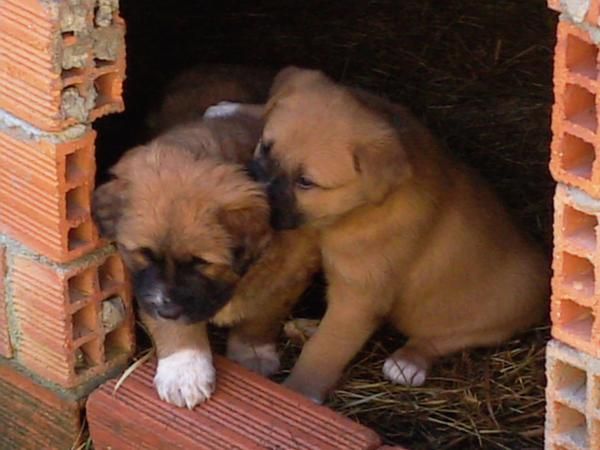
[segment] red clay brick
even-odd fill
[[[12,259],[12,266],[9,275],[13,293],[12,301],[19,333],[19,338],[16,347],[18,361],[38,375],[66,387],[73,387],[125,363],[133,351],[134,345],[133,323],[134,319],[130,288],[124,267],[118,255],[113,253],[67,267],[51,266],[32,258],[15,255]],[[103,309],[118,304],[124,311],[123,321],[118,324],[103,322]]]
[[[6,257],[5,255],[6,251],[5,247],[0,245],[0,356],[7,358],[12,358],[12,346],[10,341],[9,330],[7,307],[5,295],[4,280],[6,272]]]
[[[58,144],[17,135],[14,131],[0,131],[0,231],[22,242],[33,250],[58,262],[70,261],[98,247],[98,234],[91,216],[91,197],[94,186],[95,167],[94,150],[95,131],[90,130],[79,138]]]
[[[560,0],[547,0],[548,9],[549,8],[558,12],[567,12],[574,20],[583,21],[590,25],[595,26],[599,24],[598,18],[599,20],[600,0],[590,0],[588,4],[587,10],[585,9],[574,8],[569,11],[565,11]],[[579,6],[584,5],[584,2],[578,1],[580,2],[574,1],[572,5]]]
[[[0,431],[0,448],[8,450],[12,449],[27,450],[54,449],[64,449],[77,448],[80,440],[81,426],[81,405],[77,400],[55,392],[35,382],[8,363],[0,361]]]
[[[598,240],[600,213],[600,201],[594,200],[578,189],[559,184],[555,196],[554,239],[555,246],[554,251],[552,289],[552,336],[593,355],[600,356],[600,322],[596,319],[600,314],[600,291],[596,281],[600,270],[598,254]]]
[[[125,76],[124,32],[125,28],[124,22],[115,11],[110,24],[96,25],[94,15],[95,1],[82,2],[79,6],[83,8],[84,16],[80,18],[83,23],[77,25],[77,21],[64,21],[65,12],[69,7],[67,2],[48,2],[37,0],[4,0],[0,5],[0,28],[3,33],[0,42],[0,107],[43,130],[58,131],[81,121],[88,122],[107,113],[122,111],[121,85]],[[94,87],[98,93],[88,117],[73,118],[63,107],[63,93],[70,88],[76,88],[80,95],[92,101]],[[107,30],[113,30],[120,39],[117,51],[107,52],[105,48],[100,48],[95,37]],[[81,55],[73,65],[64,63],[64,55],[74,54]],[[86,32],[78,31],[77,26],[84,27]],[[111,74],[108,81],[105,74]]]
[[[379,437],[371,430],[337,414],[328,408],[316,405],[307,399],[247,370],[221,357],[216,357],[217,377],[217,390],[210,400],[191,411],[167,404],[159,400],[153,385],[155,362],[148,363],[137,369],[113,396],[114,380],[107,383],[93,393],[87,403],[87,417],[93,442],[96,450],[117,449],[121,450],[134,449],[256,449],[274,448],[281,449],[332,449],[377,449],[381,445]]]
[[[546,448],[566,448],[571,449],[588,448],[593,449],[600,448],[600,377],[600,360],[577,350],[563,343],[553,340],[548,343],[547,348],[546,370],[547,378],[546,398],[547,402],[546,413],[546,427],[545,434]]]
[[[587,32],[568,22],[560,21],[558,27],[555,60],[554,87],[555,101],[552,117],[553,140],[550,167],[552,174],[557,181],[579,187],[595,197],[600,197],[600,163],[598,159],[598,101],[596,92],[600,92],[598,77],[598,47],[593,42]]]

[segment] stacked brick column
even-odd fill
[[[552,116],[552,128],[553,136],[550,167],[552,175],[557,182],[555,197],[553,272],[551,314],[553,339],[547,346],[547,380],[546,449],[600,449],[600,170],[600,71],[600,1],[549,0],[548,5],[561,13],[557,29],[554,75],[555,103]]]
[[[93,119],[123,109],[121,94],[125,66],[124,23],[118,13],[118,0],[1,0],[0,5],[0,185],[0,398],[0,448],[71,448],[80,435],[82,402],[90,390],[127,363],[134,346],[132,301],[123,264],[112,247],[101,241],[91,218],[91,197],[94,186],[95,167]]]

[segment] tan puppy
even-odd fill
[[[266,375],[277,370],[279,362],[275,349],[277,330],[273,324],[282,321],[291,303],[300,295],[321,262],[313,242],[307,233],[284,232],[272,239],[267,199],[260,185],[249,178],[243,167],[251,158],[262,129],[262,121],[244,114],[237,114],[226,118],[196,119],[164,132],[147,144],[130,150],[110,171],[115,178],[97,189],[94,198],[94,216],[104,236],[115,241],[131,274],[141,317],[153,337],[159,358],[155,382],[160,398],[177,405],[191,407],[209,398],[214,388],[215,376],[206,328],[209,319],[226,326],[241,322],[230,338],[229,356]],[[221,87],[214,79],[206,86],[211,100],[216,89],[224,100],[239,98],[247,81],[241,72],[235,72],[245,80],[237,84],[229,76]],[[190,104],[182,104],[179,110],[172,105],[168,110],[175,117],[185,117]],[[266,250],[265,259],[252,267],[252,263]],[[235,289],[245,274],[245,280],[239,293]],[[210,102],[202,100],[196,91],[196,101],[205,105]],[[258,100],[252,92],[245,92],[246,98]],[[276,273],[280,277],[277,283],[271,282]]]
[[[255,161],[257,176],[269,185],[270,202],[280,225],[293,228],[302,224],[319,232],[322,257],[328,284],[328,309],[316,333],[306,344],[286,384],[320,403],[339,379],[345,367],[382,322],[389,321],[410,340],[385,361],[383,375],[392,382],[415,385],[424,383],[427,371],[436,358],[468,347],[494,345],[542,320],[547,311],[548,287],[548,265],[540,252],[518,231],[492,191],[476,175],[444,153],[428,131],[402,107],[363,92],[342,87],[316,71],[287,68],[278,75],[266,111],[266,123]]]

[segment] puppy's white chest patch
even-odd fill
[[[159,360],[154,381],[159,397],[166,402],[191,409],[211,397],[215,387],[215,371],[210,353],[197,350],[182,350]]]

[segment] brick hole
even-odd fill
[[[90,208],[90,200],[87,189],[82,186],[69,190],[66,195],[66,201],[67,219],[71,221],[85,218],[89,214]]]
[[[588,130],[595,133],[597,128],[597,120],[594,94],[582,87],[572,84],[567,84],[564,98],[564,109],[567,120]]]
[[[569,398],[582,408],[582,411],[585,408],[587,392],[587,376],[585,371],[583,370],[558,360],[553,370],[557,390],[561,392],[563,398]]]
[[[94,304],[88,304],[88,305],[74,313],[72,317],[72,326],[73,340],[80,338],[94,332],[97,328],[97,316]]]
[[[573,35],[569,35],[567,39],[566,48],[566,63],[567,67],[570,71],[584,76],[595,81],[598,74],[597,60],[598,54],[598,50],[596,46],[581,39]]]
[[[93,367],[103,363],[104,362],[99,340],[96,339],[84,344],[76,350],[75,357],[75,370],[76,374],[80,374]]]
[[[559,317],[558,321],[562,328],[570,334],[582,339],[586,341],[590,341],[592,336],[592,330],[595,318],[591,308],[577,304],[577,303],[570,300],[561,300],[560,303]]]
[[[103,106],[114,102],[115,100],[113,93],[114,84],[118,81],[119,78],[117,73],[108,73],[97,77],[94,81],[94,86],[97,92],[96,103],[96,108],[99,108]]]
[[[70,86],[76,82],[72,80],[72,79],[83,76],[85,73],[85,69],[79,68],[73,68],[69,69],[63,70],[61,76],[63,81],[66,86]]]
[[[573,175],[589,180],[592,178],[593,166],[596,156],[595,150],[593,145],[579,138],[569,134],[564,134],[561,143],[561,161],[563,169]]]
[[[580,248],[593,252],[596,247],[596,228],[598,225],[598,221],[595,215],[585,213],[565,204],[563,216],[563,222],[565,237],[569,242]]]
[[[125,353],[128,353],[131,349],[131,341],[130,343],[128,324],[124,323],[116,329],[112,331],[105,336],[104,346],[105,350],[105,360],[109,361]]]
[[[588,437],[586,420],[584,415],[569,407],[560,403],[555,403],[555,423],[557,432],[569,441],[574,443],[580,448],[588,448]]]
[[[572,292],[578,296],[582,296],[589,297],[593,295],[595,291],[595,280],[594,267],[588,259],[570,254],[565,252],[563,255],[563,266],[562,268],[564,283]]]
[[[70,302],[73,303],[84,299],[94,293],[94,284],[95,286],[94,273],[92,270],[87,270],[68,279],[67,283],[68,285],[68,293]]]
[[[89,162],[86,153],[83,149],[79,149],[74,152],[67,154],[65,158],[65,170],[67,183],[75,184],[83,182],[86,178],[86,168]]]
[[[100,68],[100,69],[111,66],[114,66],[114,61],[106,60],[98,58],[94,58],[94,65],[96,68]]]
[[[100,290],[105,291],[110,289],[124,280],[122,263],[118,255],[111,255],[99,268],[99,274]]]
[[[93,240],[93,226],[91,220],[88,220],[75,227],[71,228],[68,232],[68,247],[69,251],[75,250],[83,246],[89,245]]]
[[[118,328],[124,321],[126,317],[126,310],[125,305],[121,297],[117,296],[114,296],[102,301],[101,306],[101,319],[104,332],[107,334]]]

